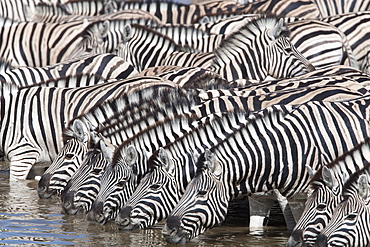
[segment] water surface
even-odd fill
[[[278,215],[272,223],[262,232],[250,232],[247,226],[248,222],[247,204],[240,200],[230,210],[228,218],[223,225],[212,229],[185,245],[174,245],[168,244],[162,240],[161,231],[163,223],[149,229],[129,231],[118,230],[114,223],[109,223],[103,226],[87,221],[83,215],[65,215],[58,199],[39,199],[36,191],[37,181],[33,180],[19,181],[9,181],[7,172],[0,172],[0,245],[23,246],[117,246],[139,247],[152,246],[215,246],[219,247],[242,246],[284,246],[289,236],[287,230]]]

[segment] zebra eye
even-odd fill
[[[324,211],[326,208],[326,204],[319,204],[316,209],[319,211]]]
[[[284,49],[286,51],[284,52],[291,53],[292,52],[292,48],[290,47],[288,47]]]
[[[197,194],[198,197],[204,197],[207,193],[207,191],[205,190],[199,190]]]
[[[160,184],[154,184],[150,186],[150,189],[154,190],[158,190],[161,186]]]
[[[65,159],[66,159],[70,160],[74,158],[74,154],[70,153],[69,153],[65,155]]]
[[[117,187],[124,187],[126,183],[126,181],[121,181],[117,183],[116,186]]]
[[[91,173],[95,175],[99,175],[101,173],[102,169],[98,168],[94,169]]]
[[[349,214],[346,218],[346,220],[351,221],[355,221],[357,217],[357,215],[355,214]]]

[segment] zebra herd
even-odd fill
[[[1,102],[0,151],[9,164],[10,179],[39,179],[37,191],[41,198],[59,198],[66,214],[86,214],[87,219],[103,224],[111,220],[124,230],[150,227],[160,222],[165,222],[162,232],[164,239],[171,243],[185,243],[224,221],[231,200],[242,195],[249,197],[250,227],[262,227],[266,224],[272,204],[278,200],[291,234],[286,246],[366,246],[370,244],[369,224],[370,180],[370,0],[260,0],[245,2],[215,0],[187,3],[166,1],[138,0],[3,0],[0,4],[0,84]]]

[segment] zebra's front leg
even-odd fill
[[[269,193],[263,193],[255,193],[248,197],[249,201],[250,216],[250,220],[249,227],[253,230],[258,230],[262,228],[267,225],[270,213],[271,208],[273,204],[275,201],[275,196]]]
[[[39,151],[27,143],[21,143],[15,147],[8,149],[7,158],[9,162],[10,176],[10,180],[15,180],[26,179],[29,173],[34,165],[38,160],[40,155]]]
[[[277,189],[274,189],[273,191],[276,199],[278,202],[283,214],[288,230],[292,231],[296,224],[296,220],[288,202],[287,198],[282,195],[281,194]]]

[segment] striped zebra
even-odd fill
[[[167,160],[172,160],[171,164],[164,163],[157,152],[148,161],[149,170],[140,183],[134,193],[128,200],[116,219],[116,223],[125,229],[144,228],[152,225],[166,218],[179,200],[191,178],[193,177],[196,169],[194,160],[207,148],[211,148],[210,143],[214,145],[222,141],[221,135],[217,132],[224,129],[233,120],[224,120],[231,116],[226,115],[222,121],[217,121],[209,126],[205,126],[193,132],[181,139],[164,147],[161,156],[168,156]],[[276,104],[299,104],[315,100],[322,100],[327,101],[349,99],[351,98],[350,94],[344,93],[344,98],[336,98],[340,93],[341,89],[335,93],[337,87],[322,87],[302,88],[276,91],[270,94],[263,94],[252,96],[254,93],[249,96],[243,97],[228,97],[224,96],[208,102],[207,109],[213,109],[216,111],[224,111],[232,105],[236,108],[247,110],[254,111]],[[168,172],[168,165],[172,166],[172,171]],[[239,130],[234,127],[234,132]],[[332,92],[333,98],[329,97]],[[358,97],[353,95],[352,99]]]
[[[322,18],[321,20],[330,24],[337,28],[346,35],[349,44],[353,52],[354,57],[356,58],[360,67],[363,67],[367,56],[370,45],[370,29],[367,24],[370,20],[370,8],[369,11],[349,13],[334,16],[330,16],[326,18]],[[367,0],[363,2],[368,2]],[[370,3],[367,4],[370,5]]]
[[[25,179],[27,175],[35,163],[46,162],[51,162],[63,146],[62,135],[63,130],[71,119],[99,103],[117,96],[134,92],[140,89],[152,86],[159,86],[176,87],[178,86],[169,81],[154,77],[145,77],[122,80],[115,82],[101,84],[89,87],[77,88],[33,87],[27,87],[19,89],[12,85],[1,83],[1,116],[2,122],[0,130],[1,139],[0,148],[1,152],[5,154],[10,163],[10,173],[11,179]]]
[[[227,80],[248,79],[264,80],[268,75],[277,79],[297,76],[313,70],[313,66],[309,63],[307,59],[302,56],[287,38],[287,29],[282,19],[278,20],[273,17],[265,17],[263,18],[255,19],[239,29],[238,31],[230,35],[219,47],[215,52],[215,57],[212,64],[209,69],[219,74]],[[240,40],[244,42],[242,46]],[[224,42],[228,40],[231,42]]]
[[[212,147],[209,151],[202,154],[198,160],[196,175],[187,187],[183,196],[168,218],[162,232],[165,239],[172,243],[184,243],[223,221],[227,212],[227,208],[230,200],[240,195],[273,190],[278,189],[283,196],[290,198],[297,194],[306,190],[309,176],[304,165],[309,165],[313,169],[317,169],[320,165],[334,159],[365,139],[369,134],[368,113],[369,96],[345,102],[319,102],[313,101],[293,107],[288,105],[273,105],[249,116],[247,124],[224,141]]]
[[[110,219],[114,219],[119,209],[133,192],[141,178],[147,169],[147,160],[150,155],[161,147],[173,142],[190,132],[199,125],[218,116],[213,114],[199,118],[197,115],[194,116],[186,114],[176,118],[169,122],[168,121],[148,129],[128,140],[122,143],[116,151],[113,159],[112,166],[108,166],[101,178],[101,185],[100,190],[90,210],[87,215],[88,219],[96,221],[101,224],[105,223]]]
[[[201,16],[214,13],[218,13],[226,11],[232,11],[241,6],[243,6],[233,1],[213,1],[196,4],[185,4],[177,3],[169,1],[135,1],[127,1],[113,0],[106,3],[109,6],[104,7],[104,11],[115,11],[131,9],[140,9],[148,12],[160,18],[163,23],[182,24],[190,24],[192,23]]]
[[[0,35],[1,33],[0,55],[5,62],[9,62],[11,66],[15,68],[23,66],[40,67],[49,65],[83,55],[87,53],[95,54],[104,52],[102,45],[103,39],[107,34],[107,30],[106,23],[102,22],[97,22],[86,25],[83,21],[77,21],[59,25],[54,23],[42,23],[24,22],[16,23],[8,19],[0,19],[1,25]]]
[[[179,90],[176,88],[158,88],[145,88],[130,95],[124,95],[110,100],[96,106],[71,120],[69,126],[64,132],[64,136],[67,143],[59,153],[50,166],[45,172],[38,185],[38,192],[40,197],[46,198],[59,193],[63,190],[65,185],[82,162],[86,153],[89,149],[94,147],[96,143],[102,140],[109,146],[119,146],[121,142],[129,138],[160,120],[190,109],[191,106],[197,104],[197,98],[196,94],[189,91]],[[67,157],[67,154],[73,157],[73,160]]]
[[[315,173],[311,179],[311,189],[313,190],[312,194],[308,197],[304,210],[288,241],[287,246],[300,246],[303,244],[310,245],[314,245],[317,236],[326,226],[330,220],[337,205],[341,202],[343,189],[344,184],[352,174],[366,166],[370,160],[370,139],[368,138],[363,142],[362,142],[330,163],[323,166]]]
[[[326,22],[317,20],[301,20],[297,18],[284,18],[285,21],[290,33],[289,35],[291,43],[296,47],[299,52],[313,64],[315,68],[321,68],[327,66],[343,64],[357,68],[359,67],[346,37],[341,31]],[[199,29],[203,29],[203,31],[212,34],[216,34],[229,35],[236,30],[258,16],[259,15],[238,15],[228,18],[206,23],[197,28]]]
[[[0,73],[0,80],[20,86],[26,86],[35,84],[52,79],[56,79],[62,77],[71,76],[81,74],[87,74],[99,76],[106,79],[125,79],[137,75],[135,68],[121,58],[113,54],[106,53],[104,54],[92,55],[80,57],[78,59],[74,59],[70,61],[66,61],[43,67],[24,67],[16,69],[10,69]],[[87,84],[83,84],[83,80],[74,86],[90,86]]]
[[[36,5],[40,3],[41,0],[21,0],[17,1],[11,0],[2,0],[0,3],[0,17],[7,18],[11,19],[18,22],[27,21],[29,20],[30,16],[34,10]]]
[[[211,65],[207,68],[219,74],[229,81],[240,79],[248,79],[263,80],[269,75],[277,79],[296,76],[314,70],[313,66],[305,59],[289,41],[286,37],[286,28],[283,24],[282,20],[279,21],[274,18],[267,18],[263,17],[252,21],[244,26],[237,32],[225,39],[216,51]],[[140,71],[149,67],[160,65],[160,62],[174,52],[181,50],[173,40],[157,34],[153,31],[148,31],[146,33],[144,28],[133,28],[131,24],[131,28],[127,26],[127,34],[125,38],[129,42],[124,42],[119,50],[118,55],[122,57]],[[151,44],[150,48],[146,47],[149,42]],[[266,63],[263,61],[274,61],[270,63]],[[155,45],[159,41],[160,45]],[[260,53],[256,54],[257,49]],[[147,48],[145,51],[143,47]]]
[[[318,236],[314,246],[357,246],[362,247],[369,246],[370,242],[370,235],[368,229],[368,225],[370,224],[369,217],[370,210],[369,209],[369,201],[370,189],[369,185],[370,181],[370,168],[368,162],[365,167],[353,174],[344,186],[343,199],[339,205],[335,209],[331,220]]]

